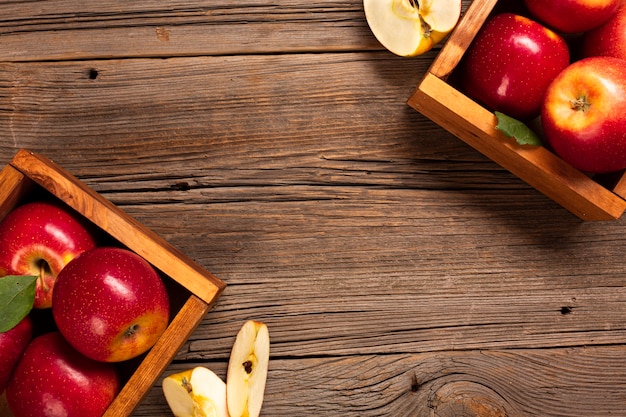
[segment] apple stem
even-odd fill
[[[133,337],[133,336],[137,331],[139,327],[139,325],[137,324],[132,324],[124,333],[124,337],[128,338]]]
[[[584,112],[588,111],[591,106],[591,105],[588,101],[586,96],[582,96],[575,99],[571,100],[571,108],[576,111],[580,111]]]
[[[39,274],[38,279],[41,287],[44,292],[48,292],[50,289],[48,285],[46,283],[45,276],[48,271],[49,273],[49,268],[47,262],[43,260],[39,260]]]

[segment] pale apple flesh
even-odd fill
[[[440,33],[449,33],[456,25],[460,16],[461,2],[455,2],[435,0],[411,0],[419,4],[420,13],[423,19],[428,25],[433,30]],[[458,14],[457,11],[457,4],[458,6]]]
[[[240,330],[233,345],[229,361],[227,376],[227,401],[230,417],[258,417],[261,411],[269,365],[270,345],[269,331],[265,323],[251,320],[245,323]]]
[[[367,22],[372,32],[380,43],[391,52],[400,56],[414,56],[422,54],[430,50],[435,45],[443,40],[452,30],[456,25],[461,15],[461,0],[364,0],[363,4]]]
[[[168,376],[163,380],[162,389],[167,402],[171,410],[175,417],[229,417],[226,401],[226,385],[223,380],[212,371],[204,367],[195,367],[195,368]]]

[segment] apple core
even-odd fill
[[[456,25],[460,17],[461,11],[461,0],[363,0],[364,11],[368,25],[376,38],[386,49],[399,56],[414,56],[422,54],[430,50],[436,44],[444,39]]]

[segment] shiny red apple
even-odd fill
[[[53,298],[52,311],[54,319],[61,333],[76,349],[88,357],[99,361],[114,362],[126,360],[142,354],[152,347],[167,327],[169,319],[169,297],[165,286],[160,276],[148,262],[133,252],[118,247],[99,247],[80,255],[67,265],[58,276]]]
[[[519,15],[508,13],[501,13],[490,18],[481,29],[466,52],[461,71],[461,87],[463,91],[492,110],[501,112],[521,120],[531,119],[539,114],[544,92],[548,85],[557,74],[569,64],[570,56],[566,42],[557,34],[536,22]]]
[[[623,3],[623,0],[526,0],[524,1],[532,16],[544,24],[557,31],[570,34],[575,33],[585,32],[595,28],[601,25],[607,21]]]
[[[62,205],[49,202],[31,202],[17,207],[6,216],[0,224],[0,276],[11,275],[29,275],[38,276],[34,304],[34,308],[50,308],[53,290],[57,275],[66,264],[79,254],[96,246],[94,238],[81,218],[68,208]]]
[[[6,391],[6,397],[9,408],[15,417],[101,417],[120,390],[120,381],[117,371],[113,364],[99,362],[86,358],[69,345],[59,333],[55,331],[37,337],[29,344],[15,369]]]
[[[591,57],[575,62],[562,71],[550,85],[547,90],[542,112],[542,125],[547,142],[561,158],[582,171],[593,173],[606,173],[626,168],[626,91],[626,61],[612,57]]]
[[[584,34],[582,41],[582,54],[584,57],[597,56],[612,56],[617,58],[626,59],[626,5],[624,5],[604,24]]]
[[[30,316],[25,316],[18,324],[9,330],[0,334],[0,393],[4,392],[14,368],[32,338],[33,332],[33,324]]]

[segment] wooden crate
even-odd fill
[[[44,198],[55,198],[67,204],[113,239],[140,255],[154,266],[161,274],[168,289],[172,306],[171,320],[163,335],[149,351],[135,360],[124,362],[124,384],[120,392],[103,416],[110,417],[129,416],[155,383],[190,335],[224,290],[225,283],[195,263],[156,234],[145,227],[47,158],[21,149],[0,173],[0,221],[23,200]]]
[[[574,168],[545,147],[523,146],[496,130],[497,119],[493,113],[475,102],[454,86],[453,73],[478,31],[497,6],[503,6],[496,0],[473,0],[458,25],[444,45],[424,77],[408,101],[409,105],[544,194],[583,220],[614,220],[620,218],[626,208],[626,178],[622,172],[611,177],[592,177]]]

